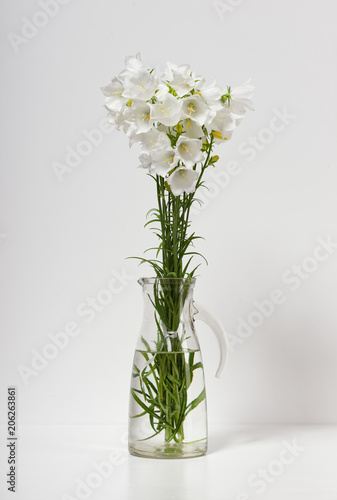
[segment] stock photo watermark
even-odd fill
[[[103,118],[95,128],[88,130],[82,130],[82,137],[76,144],[65,146],[65,155],[63,161],[52,161],[52,168],[57,179],[61,183],[80,166],[85,158],[92,154],[93,150],[102,144],[104,137],[113,131],[113,126]],[[285,107],[281,110],[274,108],[272,116],[267,126],[259,130],[255,136],[251,135],[239,144],[237,151],[238,155],[247,162],[253,161],[257,156],[262,151],[273,142],[275,136],[283,132],[288,125],[296,118],[296,115],[289,113]],[[208,189],[198,193],[198,197],[202,202],[201,206],[194,205],[191,210],[192,215],[198,214],[201,211],[209,204],[210,200],[216,198],[220,192],[228,187],[232,179],[242,173],[243,169],[239,161],[231,160],[226,163],[225,169],[220,170],[215,169],[207,172],[212,181],[208,183]]]
[[[31,19],[24,17],[21,18],[21,25],[19,33],[13,32],[8,32],[7,37],[13,49],[16,54],[33,39],[49,24],[50,20],[57,16],[63,6],[69,4],[71,0],[40,0],[38,3],[40,9],[35,12]]]
[[[17,464],[17,430],[16,426],[17,418],[17,388],[14,386],[9,386],[7,392],[7,418],[8,422],[7,433],[7,461],[8,467],[6,476],[7,480],[7,489],[12,492],[16,492]]]
[[[298,290],[302,285],[306,281],[318,270],[321,264],[329,259],[332,255],[336,253],[337,245],[337,240],[333,242],[331,234],[324,238],[318,236],[312,255],[306,256],[301,262],[292,265],[282,273],[281,279],[282,285],[286,285],[286,291],[279,287],[273,289],[267,298],[253,301],[253,308],[246,318],[238,317],[237,322],[236,334],[228,334],[230,349],[232,353],[236,345],[241,345],[253,335],[254,331],[262,326],[266,320],[272,316],[280,306],[288,300],[287,291],[294,292]]]
[[[238,153],[243,156],[249,162],[254,160],[259,152],[263,151],[267,146],[273,142],[275,136],[283,132],[297,116],[293,113],[289,113],[284,106],[281,110],[274,108],[273,111],[273,115],[270,120],[268,126],[260,129],[256,136],[250,136],[238,146]]]
[[[231,13],[245,1],[243,0],[213,0],[213,6],[219,18],[223,21],[228,13]]]
[[[265,492],[270,484],[274,483],[275,480],[284,474],[289,466],[294,463],[297,458],[306,450],[306,447],[299,445],[295,439],[293,439],[292,444],[286,441],[282,441],[282,448],[277,458],[270,461],[265,467],[261,467],[249,476],[247,482],[248,487],[254,492],[252,493],[259,495]],[[240,492],[235,498],[235,500],[251,500],[251,494],[246,492]]]
[[[110,479],[116,471],[116,469],[125,463],[126,459],[126,452],[124,448],[116,448],[111,451],[106,459],[98,462],[91,462],[91,471],[82,478],[76,478],[74,488],[72,494],[66,493],[62,494],[61,500],[86,500],[91,496],[93,492],[100,488],[106,480]]]
[[[67,322],[62,329],[54,333],[52,332],[48,333],[48,342],[43,345],[40,349],[33,348],[31,351],[32,356],[29,364],[18,364],[17,370],[25,386],[29,384],[31,378],[34,378],[47,368],[51,361],[55,360],[64,349],[68,347],[72,339],[80,335],[83,331],[83,325],[81,325],[82,317],[85,324],[89,324],[112,303],[114,296],[124,291],[130,281],[134,281],[134,276],[128,275],[124,269],[120,272],[113,270],[111,272],[112,276],[104,287],[91,296],[89,296],[75,307],[76,319]]]
[[[65,156],[62,162],[56,161],[52,161],[52,168],[59,182],[62,183],[67,176],[75,171],[82,163],[83,159],[91,155],[95,148],[101,145],[106,135],[112,132],[113,128],[106,120],[106,118],[102,118],[99,123],[98,126],[90,130],[82,129],[82,134],[84,137],[73,146],[67,145],[65,149]]]
[[[256,159],[259,153],[265,150],[274,140],[276,136],[284,131],[293,121],[296,117],[296,115],[287,111],[286,107],[282,107],[282,111],[276,108],[272,109],[273,114],[267,126],[260,129],[256,135],[251,135],[240,143],[237,148],[238,155],[245,161],[249,163]],[[244,170],[240,161],[234,160],[229,160],[226,164],[224,169],[220,170],[216,168],[208,171],[208,175],[211,181],[206,183],[208,188],[198,192],[198,198],[201,202],[201,205],[194,204],[191,209],[191,215],[197,215],[209,205],[210,201],[218,197],[220,193],[228,187],[233,179],[242,173]]]

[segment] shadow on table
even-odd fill
[[[244,425],[240,426],[235,426],[235,428],[231,428],[231,426],[219,426],[210,430],[208,444],[209,442],[208,450],[208,454],[226,449],[230,449],[244,445],[265,441],[270,441],[279,440],[282,435],[287,436],[286,431],[283,426],[273,425],[249,425],[251,426]]]
[[[206,456],[190,459],[179,459],[175,460],[165,459],[157,459],[142,458],[130,456],[128,460],[127,477],[128,493],[127,499],[148,500],[204,500],[207,498],[209,482],[208,479],[208,462]]]

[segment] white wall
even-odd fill
[[[1,130],[2,136],[0,246],[2,324],[1,329],[1,401],[5,400],[6,385],[17,384],[21,423],[110,423],[126,421],[131,363],[142,312],[141,290],[135,279],[148,272],[124,257],[140,254],[154,242],[150,232],[143,229],[146,211],[156,203],[152,181],[138,169],[137,150],[129,150],[127,139],[119,132],[104,133],[104,139],[59,181],[53,169],[54,162],[65,163],[66,149],[78,147],[86,131],[97,129],[105,115],[100,88],[124,67],[124,56],[140,51],[147,66],[163,66],[166,61],[189,63],[200,73],[223,84],[241,84],[250,76],[256,88],[255,113],[249,113],[231,141],[220,149],[219,171],[225,172],[231,159],[238,163],[237,175],[227,175],[227,183],[213,182],[204,209],[194,217],[194,229],[207,239],[199,247],[211,264],[202,268],[194,296],[214,310],[235,342],[227,371],[220,381],[212,378],[218,357],[216,342],[205,326],[198,328],[206,370],[210,422],[254,423],[275,422],[337,423],[337,341],[337,249],[318,250],[319,239],[337,241],[336,200],[336,3],[332,0],[315,1],[223,0],[216,2],[201,0],[161,2],[157,0],[128,1],[59,1],[59,10],[40,16],[47,1],[18,0],[1,4],[1,59],[2,63]],[[63,331],[68,322],[76,322],[80,330],[44,369],[28,377],[25,386],[17,366],[31,367],[33,348],[40,352],[50,341],[49,334]],[[78,305],[99,293],[113,276],[128,275],[117,282],[120,293],[89,323],[76,312]],[[237,330],[242,320],[260,319],[252,312],[278,288],[284,301],[255,329]],[[296,282],[290,268],[298,264],[310,271]],[[257,147],[248,146],[251,137],[258,137]],[[34,30],[27,20],[44,25]],[[316,254],[322,263],[309,258]]]

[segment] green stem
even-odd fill
[[[176,277],[181,277],[179,276],[178,267],[178,253],[177,234],[177,230],[179,214],[178,201],[176,198],[173,198],[173,222],[172,220],[173,226],[172,230],[173,234],[173,259],[174,263],[173,267],[174,271]]]
[[[201,182],[204,172],[209,165],[210,155],[212,151],[214,141],[214,137],[212,135],[211,138],[208,149],[206,159],[203,166],[202,167],[200,175],[197,182],[195,192],[200,186]]]

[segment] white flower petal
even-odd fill
[[[109,112],[106,119],[109,124],[115,124],[116,115],[110,112]]]
[[[171,143],[166,133],[161,132],[156,129],[152,127],[148,132],[143,134],[139,134],[138,137],[141,143],[142,151],[148,153],[154,150],[159,149],[165,150],[166,149],[170,149]]]
[[[163,101],[166,96],[168,95],[169,91],[169,89],[166,83],[164,83],[160,82],[157,87],[157,91],[155,94],[156,99],[160,101]]]
[[[218,111],[213,119],[209,125],[206,126],[209,132],[215,131],[220,132],[223,137],[228,139],[229,133],[235,129],[237,125],[235,117],[224,105],[221,110]]]
[[[126,102],[126,99],[122,95],[124,91],[124,87],[122,83],[115,77],[109,84],[101,89],[106,98],[105,99],[105,107],[110,111],[120,111],[122,107]]]
[[[153,121],[151,117],[151,105],[142,101],[135,101],[132,105],[133,114],[137,133],[145,133],[150,131],[152,127]]]
[[[203,137],[204,137],[204,133],[201,127],[196,122],[189,118],[183,120],[182,124],[184,132],[184,136],[185,135],[190,138],[194,138],[199,139]]]
[[[172,149],[168,150],[155,150],[150,153],[150,155],[152,162],[152,169],[155,174],[165,177],[168,173],[176,164],[175,155],[175,151]]]
[[[186,64],[178,67],[177,65],[171,63],[167,63],[165,73],[170,86],[174,89],[179,97],[187,94],[194,88],[195,84],[195,73],[190,66]]]
[[[231,88],[230,93],[231,97],[229,101],[226,101],[225,105],[230,109],[232,113],[238,116],[242,116],[246,113],[246,109],[255,110],[254,106],[251,100],[255,89],[249,82],[251,81],[249,79],[246,83],[240,86]]]
[[[212,109],[218,110],[222,108],[222,106],[221,97],[224,93],[221,88],[217,85],[215,81],[210,85],[208,86],[204,86],[200,91],[201,94],[206,104]]]
[[[167,181],[170,186],[172,192],[175,196],[179,196],[185,192],[188,193],[193,193],[195,190],[197,182],[199,177],[199,173],[194,170],[182,167],[177,169],[168,177]]]
[[[175,98],[172,94],[168,94],[162,102],[157,102],[153,105],[152,112],[153,119],[167,126],[171,126],[175,125],[179,122],[180,118],[181,102]]]
[[[186,167],[193,167],[195,164],[204,160],[204,156],[201,150],[202,146],[202,140],[196,139],[192,139],[186,136],[181,135],[178,140],[176,146],[176,158],[180,159]]]
[[[148,169],[146,170],[151,171],[152,167],[152,162],[150,156],[146,154],[141,154],[139,158],[139,159],[141,163],[139,166],[139,168]]]
[[[140,53],[137,53],[136,56],[126,56],[125,59],[125,70],[124,70],[119,74],[119,78],[123,79],[126,76],[130,76],[130,74],[137,74],[143,70],[145,70],[145,68],[142,62],[141,61]]]
[[[136,74],[130,76],[126,76],[124,81],[125,89],[123,92],[122,97],[129,99],[138,99],[146,101],[150,99],[154,95],[158,81],[146,70],[142,70],[142,71]]]
[[[209,108],[203,102],[200,96],[196,95],[191,97],[184,98],[182,101],[182,106],[181,110],[182,114],[185,118],[189,118],[197,122],[201,126],[205,124],[208,118],[209,114]]]

